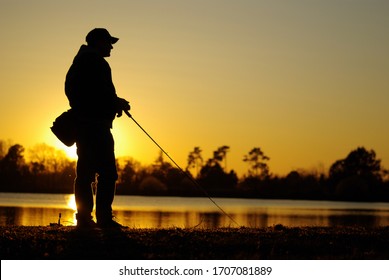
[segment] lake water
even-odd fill
[[[370,203],[319,201],[242,199],[234,198],[214,198],[215,202],[240,225],[235,224],[229,217],[224,214],[207,198],[159,197],[127,196],[116,196],[113,206],[115,216],[119,222],[132,228],[169,228],[173,227],[188,228],[194,227],[201,228],[234,227],[242,226],[251,227],[265,227],[280,224],[287,226],[332,226],[359,225],[368,227],[389,226],[389,203]],[[5,193],[0,193],[0,225],[21,225],[30,226],[47,225],[58,222],[60,212],[61,218],[60,222],[64,225],[75,225],[75,208],[74,195],[54,194]]]

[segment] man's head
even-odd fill
[[[115,37],[112,37],[106,29],[102,28],[95,28],[88,33],[86,37],[86,41],[88,45],[94,48],[104,57],[109,57],[111,49],[113,49],[112,45],[116,43],[119,39]]]

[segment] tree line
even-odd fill
[[[239,178],[235,171],[227,168],[227,157],[230,147],[225,145],[216,149],[211,158],[204,160],[202,156],[202,151],[200,147],[195,147],[188,155],[186,167],[182,170],[175,168],[170,162],[165,160],[162,151],[157,157],[153,164],[143,165],[138,161],[130,157],[118,158],[117,163],[119,178],[117,184],[117,194],[130,195],[204,196],[204,190],[210,195],[216,197],[234,197],[290,199],[341,200],[364,201],[389,201],[389,188],[388,171],[384,169],[374,150],[369,150],[363,147],[358,147],[350,152],[345,158],[335,161],[326,173],[314,171],[294,170],[285,176],[272,175],[268,165],[270,158],[259,147],[255,147],[242,157],[248,168],[246,173]],[[35,192],[58,193],[73,193],[73,184],[75,177],[75,162],[67,158],[64,152],[46,144],[40,144],[27,151],[20,144],[7,145],[4,141],[0,141],[0,192]],[[28,153],[28,160],[24,156]],[[199,184],[194,184],[194,180]]]

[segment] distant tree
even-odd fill
[[[0,161],[6,154],[6,146],[4,141],[2,140],[0,140]]]
[[[189,169],[193,169],[193,167],[196,171],[196,178],[199,174],[199,171],[203,164],[203,160],[202,155],[201,156],[202,150],[199,148],[201,147],[194,147],[194,150],[188,154],[187,165],[186,170],[189,171]]]
[[[119,184],[118,192],[123,193],[129,193],[133,192],[139,188],[139,185],[143,178],[147,176],[147,172],[141,165],[139,162],[131,158],[124,159],[124,165],[120,164],[119,173],[119,181],[118,186]]]
[[[151,171],[151,175],[155,177],[159,180],[164,183],[166,183],[167,178],[169,171],[172,167],[172,165],[164,160],[164,154],[161,150],[157,158],[152,166]]]
[[[69,165],[70,161],[66,155],[64,151],[55,148],[44,143],[35,145],[31,150],[30,148],[28,152],[29,154],[29,158],[33,167],[37,168],[43,172],[50,173],[57,173],[62,171]]]
[[[202,167],[199,176],[199,180],[200,184],[210,190],[228,190],[233,188],[237,185],[238,179],[237,174],[232,170],[228,173],[225,172],[218,162],[212,165],[208,164]]]
[[[18,144],[16,144],[11,146],[8,150],[7,154],[0,160],[0,190],[5,191],[18,191],[23,185],[25,179],[28,175],[28,168],[25,162],[24,153],[24,147]]]
[[[249,176],[256,177],[265,178],[269,176],[269,168],[266,162],[271,159],[269,157],[265,155],[261,149],[262,148],[256,147],[251,150],[248,154],[244,156],[243,161],[248,163],[250,167],[248,172]]]
[[[20,173],[25,166],[24,150],[25,151],[24,147],[18,144],[15,144],[9,148],[8,152],[1,161],[1,163],[2,171],[6,173]]]
[[[382,170],[381,165],[381,160],[376,159],[376,154],[374,150],[369,151],[362,147],[358,147],[357,149],[350,152],[348,156],[344,159],[336,161],[330,168],[329,175],[330,179],[337,180],[352,176],[368,177],[373,178],[380,179]]]
[[[211,158],[207,161],[207,165],[210,166],[220,165],[221,167],[221,164],[224,160],[224,171],[228,170],[227,169],[227,160],[226,156],[228,151],[229,151],[230,147],[225,145],[220,147],[215,151],[213,153],[213,158]]]
[[[160,195],[166,193],[168,189],[165,183],[153,176],[150,176],[145,178],[140,182],[139,189],[140,194],[145,195]]]
[[[218,190],[227,190],[236,187],[238,180],[237,174],[232,170],[230,172],[226,172],[226,155],[229,150],[229,146],[222,146],[217,149],[213,154],[213,158],[208,159],[207,163],[201,168],[199,176],[200,183],[205,186],[209,189]],[[221,165],[224,160],[225,164],[225,169]]]
[[[376,154],[374,150],[369,151],[362,147],[358,147],[357,149],[350,152],[346,158],[335,162],[330,168],[329,173],[329,181],[334,189],[334,193],[337,197],[342,199],[363,200],[371,199],[375,194],[382,183],[381,175],[385,172],[381,167],[381,161],[376,158]]]

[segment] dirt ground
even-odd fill
[[[283,259],[307,260],[314,259],[333,259],[337,260],[346,259],[389,259],[389,227],[372,228],[354,227],[285,227],[280,224],[273,227],[262,228],[183,229],[181,228],[159,229],[81,230],[71,226],[28,227],[24,226],[0,227],[0,255],[2,260],[9,259],[66,259],[79,260],[99,259],[103,260],[120,259],[231,259],[268,259],[272,260]]]

